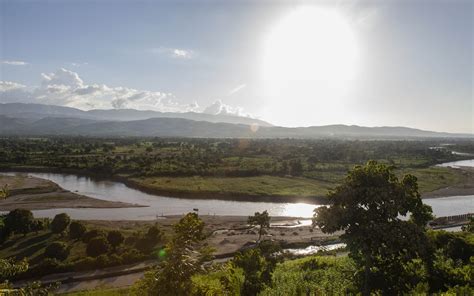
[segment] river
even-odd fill
[[[285,216],[309,218],[313,215],[313,211],[318,205],[303,203],[284,203],[229,201],[225,200],[175,198],[148,194],[129,187],[120,182],[104,180],[99,180],[88,177],[71,174],[49,173],[39,173],[20,173],[53,181],[63,188],[84,195],[103,200],[116,201],[144,205],[148,207],[100,209],[88,208],[73,208],[41,210],[33,211],[35,217],[54,217],[57,213],[67,212],[73,219],[92,220],[153,220],[165,215],[176,215],[186,213],[198,208],[200,214],[209,215],[225,215],[246,216],[251,215],[255,212],[267,210],[271,216]],[[423,201],[433,207],[433,213],[437,216],[457,215],[474,211],[474,195],[466,196],[453,196],[442,198],[423,199]],[[463,161],[443,164],[441,166],[469,166],[474,167],[474,160]],[[17,174],[12,172],[10,174]]]

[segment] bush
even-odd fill
[[[41,263],[32,268],[27,271],[27,274],[31,276],[35,275],[48,274],[63,271],[62,269],[63,267],[60,262],[56,259],[52,258],[47,258],[43,260],[42,259]]]
[[[67,228],[70,223],[71,220],[69,216],[65,213],[62,213],[55,216],[51,223],[51,229],[53,233],[62,233]]]
[[[32,212],[28,210],[20,209],[16,209],[9,212],[6,216],[4,220],[4,224],[8,233],[12,232],[16,233],[20,233],[26,235],[31,229],[34,222],[34,218]]]
[[[58,261],[63,261],[67,258],[69,254],[69,250],[67,245],[65,243],[61,242],[54,242],[52,243],[46,247],[44,253],[45,257],[60,260]]]
[[[122,254],[122,263],[124,264],[128,264],[136,262],[145,258],[145,257],[142,253],[135,249],[131,249],[129,250],[128,250]]]
[[[77,221],[73,221],[69,226],[69,235],[71,239],[81,239],[86,231],[86,227],[81,223]]]
[[[89,270],[90,269],[95,268],[96,261],[95,258],[89,257],[85,257],[75,262],[74,266],[74,270],[77,271]]]
[[[34,220],[31,226],[31,231],[38,232],[44,229],[45,229],[45,224],[43,220]]]
[[[147,254],[149,254],[153,249],[156,244],[156,243],[146,237],[145,238],[141,238],[136,241],[135,246],[140,252]]]
[[[160,229],[159,229],[157,225],[156,225],[149,227],[146,236],[150,241],[154,243],[158,243],[161,239],[162,237],[162,233]]]
[[[103,268],[109,266],[109,259],[107,255],[106,254],[102,254],[96,258],[96,267],[99,268]]]
[[[123,243],[124,239],[124,237],[120,231],[114,230],[112,231],[110,231],[107,236],[107,240],[109,243],[114,249],[115,250],[119,245]]]
[[[113,255],[109,256],[109,263],[108,261],[109,266],[114,266],[122,264],[122,257],[116,254],[111,254]]]
[[[85,232],[82,238],[82,239],[84,243],[89,243],[90,240],[97,237],[101,237],[99,236],[105,237],[105,233],[103,231],[95,229],[92,229],[92,230]]]
[[[104,236],[99,236],[91,239],[87,245],[87,249],[86,250],[87,255],[93,257],[97,257],[108,252],[110,247],[110,246]]]

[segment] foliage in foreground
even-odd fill
[[[337,258],[331,257],[314,256],[288,261],[278,265],[273,274],[271,285],[263,291],[260,295],[271,296],[304,295],[344,295],[351,291],[355,290],[353,279],[356,269],[352,260],[346,257]]]
[[[144,279],[138,283],[136,292],[141,295],[174,295],[178,296],[183,295],[188,295],[192,287],[191,277],[201,271],[201,265],[206,258],[206,251],[200,247],[200,243],[204,238],[204,222],[200,219],[196,213],[187,213],[174,227],[174,236],[163,251],[160,254],[164,260],[156,269],[146,274]]]
[[[341,237],[350,251],[349,255],[358,267],[355,275],[358,288],[365,296],[375,291],[381,291],[386,294],[399,294],[408,292],[414,286],[412,273],[410,269],[419,269],[423,264],[430,265],[427,238],[425,232],[425,226],[432,217],[431,212],[431,207],[423,204],[420,197],[416,177],[408,175],[399,180],[391,167],[372,161],[365,166],[356,166],[348,175],[344,183],[331,192],[328,197],[331,202],[331,207],[320,207],[315,210],[314,224],[320,227],[323,232],[328,233],[343,230]],[[409,216],[410,220],[402,220],[400,216]],[[412,268],[412,263],[417,265]]]

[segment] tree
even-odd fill
[[[110,246],[105,237],[101,236],[97,236],[99,237],[92,238],[87,245],[86,251],[87,255],[93,257],[97,257],[108,252],[110,248]]]
[[[62,214],[57,214],[54,218],[51,223],[51,229],[53,233],[62,233],[67,228],[71,221],[71,220],[68,214],[64,213],[60,213]]]
[[[251,225],[258,225],[259,227],[259,235],[258,240],[259,242],[263,233],[264,235],[265,229],[270,227],[270,218],[267,211],[266,210],[261,213],[257,212],[253,216],[249,216],[248,219],[247,223]]]
[[[146,238],[151,241],[151,242],[156,244],[158,242],[161,240],[163,234],[157,225],[155,225],[149,227],[146,235]]]
[[[341,230],[346,232],[340,237],[347,245],[350,251],[350,256],[359,268],[358,280],[360,288],[364,295],[368,295],[373,291],[379,290],[386,294],[401,294],[409,289],[412,280],[405,271],[407,263],[417,258],[427,258],[427,239],[425,231],[425,225],[431,218],[431,208],[422,203],[418,190],[417,179],[411,175],[406,175],[400,182],[390,167],[371,161],[364,166],[357,166],[349,172],[344,182],[327,196],[332,206],[316,208],[312,224],[320,227],[323,232],[330,233]],[[410,219],[406,221],[399,217],[409,215]]]
[[[22,209],[15,209],[7,214],[4,220],[5,227],[9,232],[20,233],[26,235],[31,229],[34,222],[34,218],[32,212],[28,210]]]
[[[296,159],[289,162],[289,171],[292,176],[301,176],[303,172],[303,165],[300,159]]]
[[[121,244],[122,244],[124,240],[124,236],[123,235],[120,231],[115,230],[108,232],[107,239],[107,240],[114,250]]]
[[[64,261],[69,255],[69,251],[68,247],[65,243],[61,242],[54,242],[52,243],[46,247],[44,253],[45,257],[50,258],[56,259],[62,261]]]
[[[87,230],[83,223],[76,221],[74,221],[70,223],[69,228],[69,235],[71,239],[81,239],[86,231]]]
[[[246,251],[242,253],[238,253],[234,258],[233,261],[236,266],[242,268],[245,278],[242,288],[241,293],[243,295],[253,296],[258,294],[262,290],[264,286],[263,275],[265,268],[266,262],[259,249],[255,248]]]
[[[33,231],[37,234],[40,231],[44,229],[45,229],[45,224],[43,220],[35,219],[37,220],[34,220],[31,226],[31,231]]]
[[[203,230],[204,228],[204,222],[200,219],[196,213],[187,213],[174,227],[174,236],[160,255],[164,260],[157,269],[150,272],[145,277],[139,284],[139,289],[147,295],[180,296],[190,295],[192,284],[191,277],[199,271],[202,261],[202,256],[196,256],[196,253],[201,254],[198,245],[204,238]]]

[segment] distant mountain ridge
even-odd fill
[[[473,135],[439,133],[406,128],[388,127],[372,128],[353,126],[343,126],[342,125],[303,128],[261,127],[256,130],[254,126],[226,123],[215,123],[203,121],[197,121],[180,118],[153,118],[144,120],[128,121],[98,121],[87,119],[51,117],[34,120],[23,118],[12,118],[0,114],[0,135],[7,136],[11,135],[28,136],[48,136],[52,135],[73,136],[116,137],[134,136],[139,137],[187,137],[210,138],[298,138],[302,139],[333,138],[364,139],[396,139],[419,138],[474,138]]]
[[[218,122],[238,124],[248,124],[246,125],[256,124],[260,126],[272,126],[271,124],[262,120],[247,117],[225,114],[219,114],[215,115],[211,114],[192,112],[162,112],[147,110],[123,109],[109,109],[111,110],[95,109],[84,111],[79,109],[68,107],[51,105],[16,103],[8,103],[4,104],[0,104],[0,115],[4,115],[9,117],[22,118],[34,118],[39,119],[47,117],[59,117],[66,118],[66,117],[108,121],[122,121],[143,120],[153,118],[181,118],[199,121]]]

